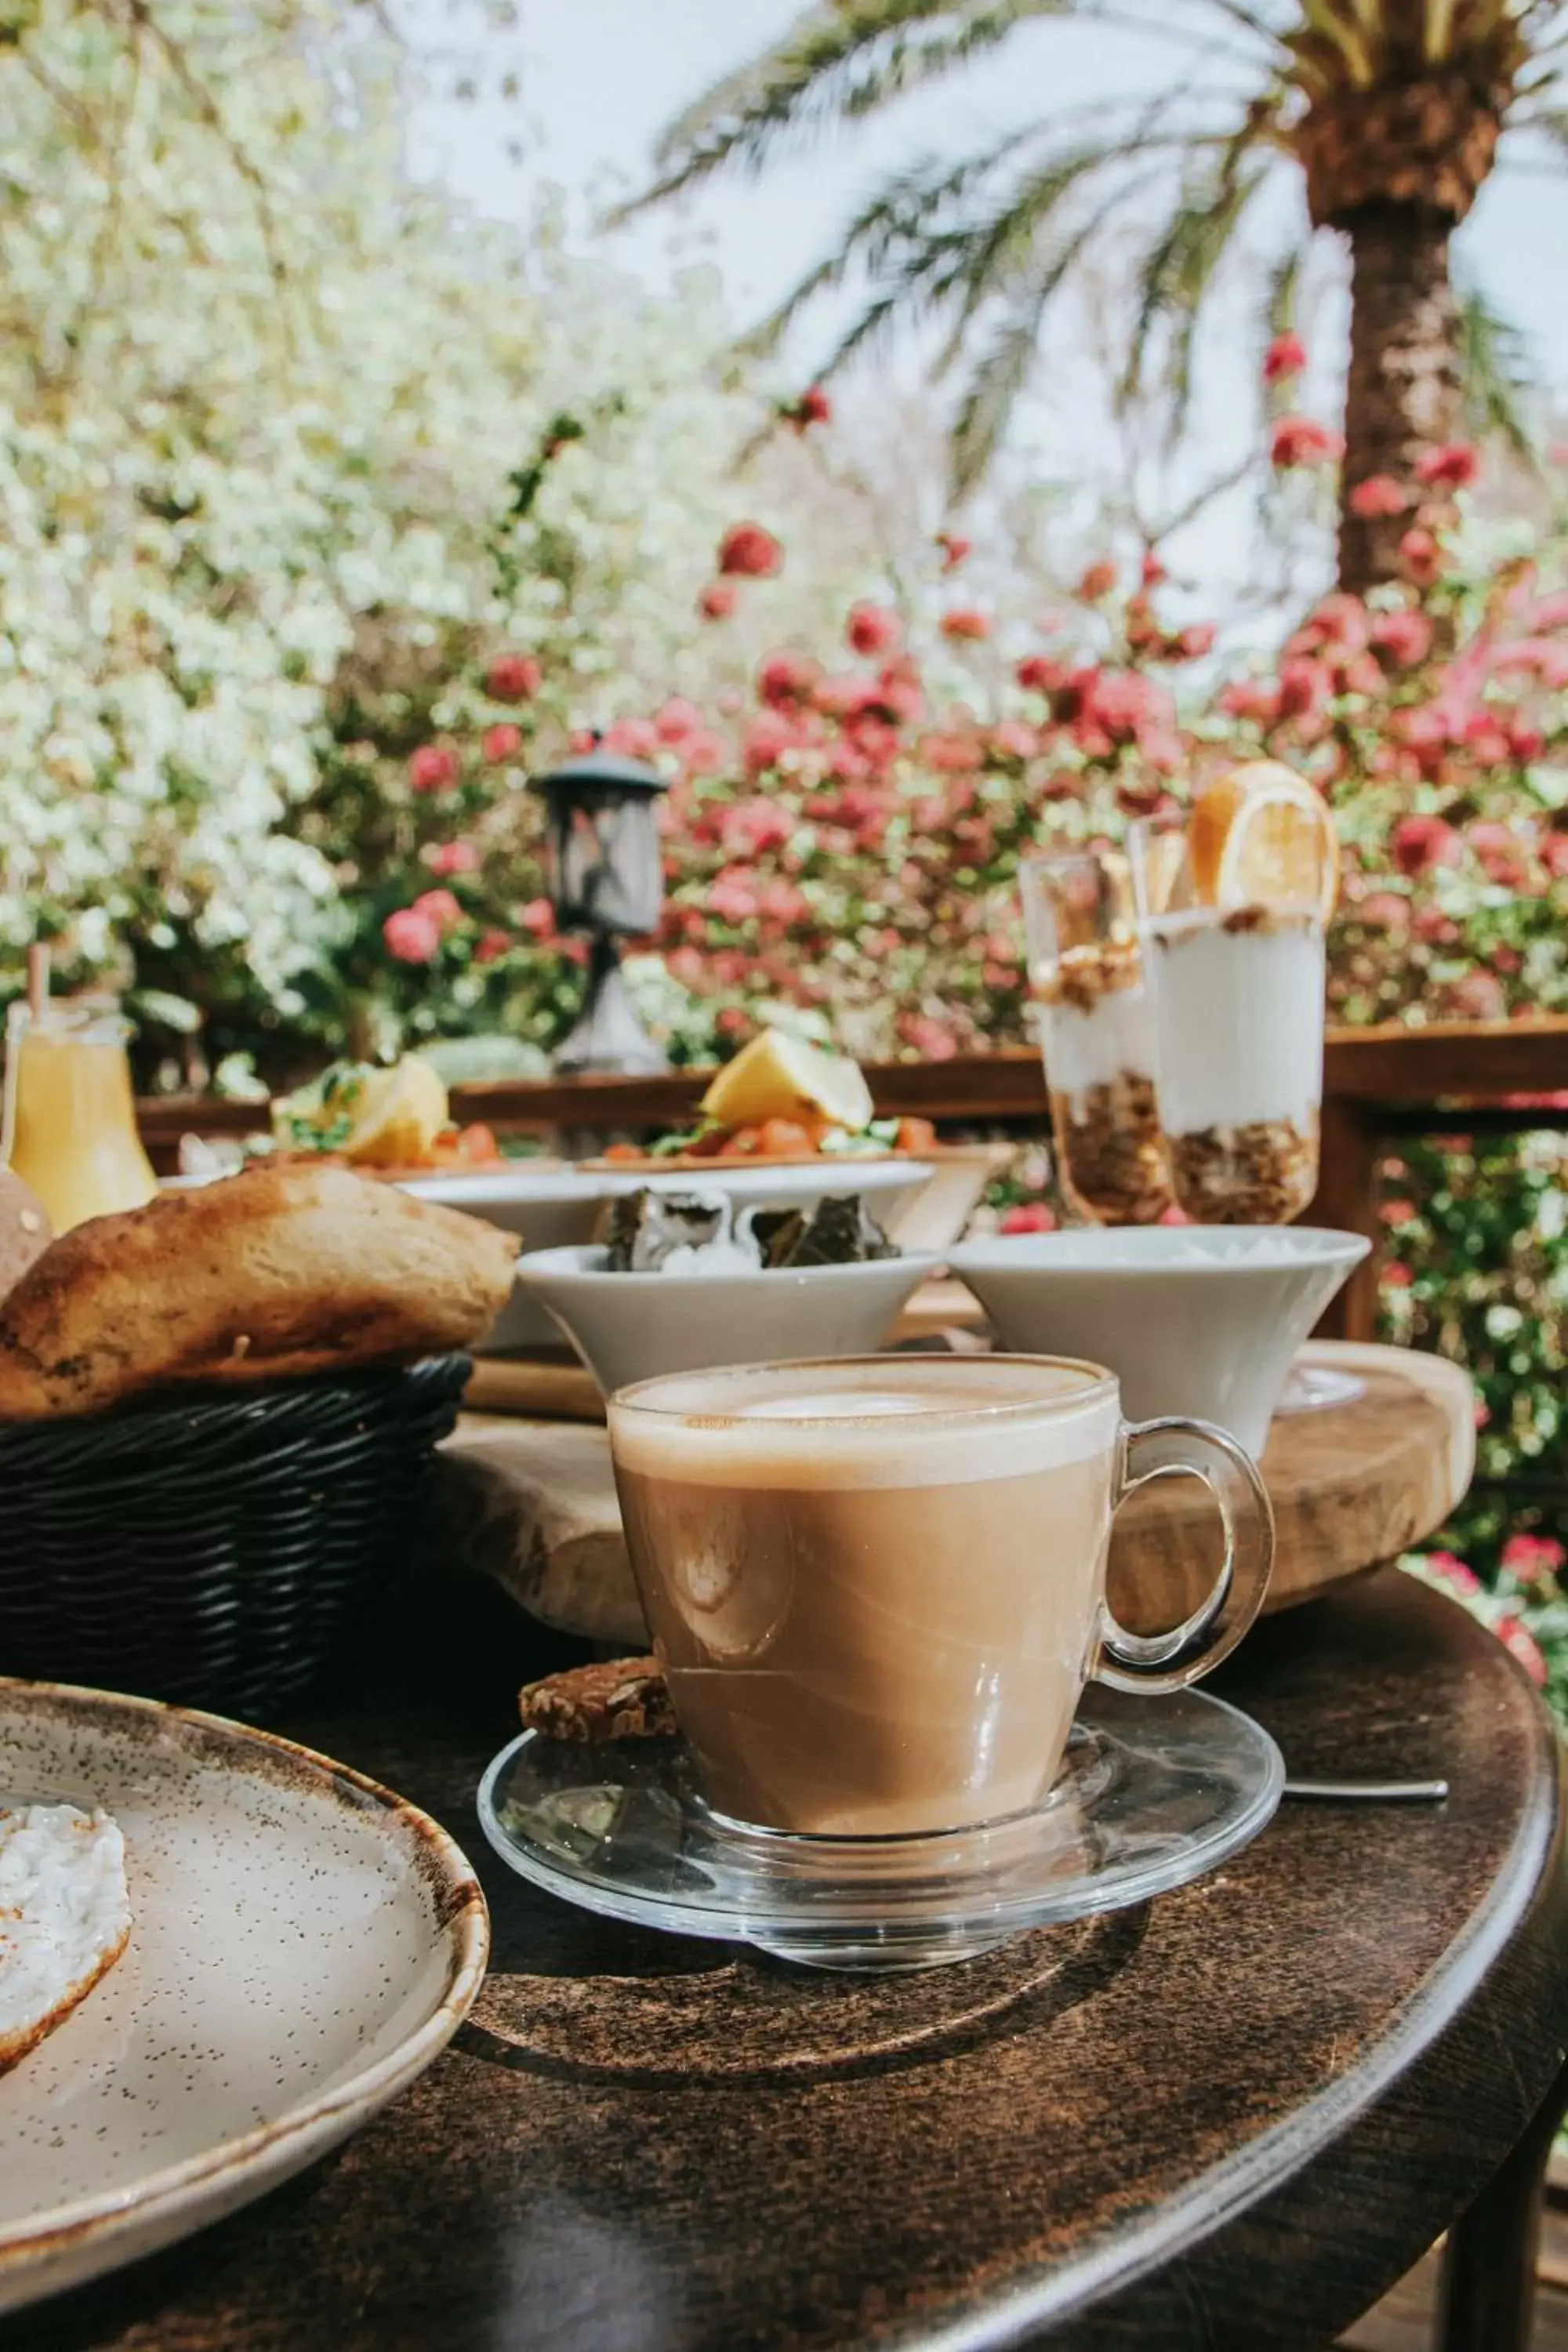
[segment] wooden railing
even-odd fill
[[[1308,1220],[1367,1234],[1375,1255],[1342,1294],[1323,1328],[1342,1337],[1370,1338],[1376,1310],[1377,1164],[1387,1145],[1398,1137],[1451,1131],[1501,1133],[1547,1126],[1568,1127],[1568,1020],[1331,1030],[1326,1045],[1321,1182]],[[561,1140],[569,1150],[605,1136],[646,1134],[679,1126],[693,1112],[710,1074],[686,1070],[654,1077],[585,1076],[494,1083],[453,1090],[453,1115],[461,1121],[484,1120],[500,1132]],[[879,1114],[924,1116],[941,1126],[979,1126],[1026,1135],[1047,1131],[1047,1104],[1040,1061],[1034,1052],[1012,1051],[936,1062],[872,1066],[866,1070]],[[238,1134],[255,1129],[266,1114],[256,1107],[168,1097],[141,1105],[143,1133],[157,1166],[172,1167],[183,1133]]]

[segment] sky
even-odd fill
[[[547,188],[561,193],[575,242],[609,253],[643,279],[660,285],[697,257],[717,266],[738,324],[763,315],[833,240],[835,227],[889,166],[931,153],[958,155],[1043,103],[1091,115],[1097,100],[1161,87],[1180,53],[1155,40],[1053,21],[1025,29],[988,60],[850,132],[834,133],[752,182],[726,178],[688,201],[605,239],[596,224],[605,202],[644,179],[658,131],[673,113],[719,76],[776,38],[800,12],[801,0],[518,0],[516,97],[486,96],[478,106],[426,105],[416,128],[416,163],[489,215],[517,217]],[[1494,176],[1457,243],[1458,266],[1482,279],[1500,310],[1525,331],[1543,382],[1568,389],[1568,314],[1561,256],[1568,252],[1568,180]],[[1058,471],[1092,468],[1106,434],[1103,379],[1082,364],[1083,320],[1062,325],[1042,393],[1024,416],[1025,436]],[[1211,351],[1198,438],[1171,492],[1173,504],[1256,431],[1255,328],[1237,311],[1228,345],[1223,321]],[[1342,265],[1326,250],[1319,262],[1324,290],[1312,315],[1317,373],[1303,387],[1303,405],[1333,415],[1348,318]],[[785,353],[793,374],[804,382],[835,327],[831,315],[800,331]],[[1219,508],[1210,534],[1222,569],[1246,501]],[[908,376],[920,363],[909,347],[881,362]]]

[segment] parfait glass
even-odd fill
[[[1156,1102],[1154,1030],[1137,932],[1129,861],[1115,850],[1076,849],[1027,859],[1020,866],[1031,991],[1039,1028],[1058,1165],[1064,1191],[1076,1211],[1100,1223],[1118,1225],[1156,1223],[1173,1198]]]
[[[1177,1202],[1196,1223],[1273,1225],[1289,1222],[1306,1210],[1317,1189],[1325,1002],[1324,874],[1301,869],[1286,892],[1271,889],[1265,899],[1194,863],[1188,820],[1180,814],[1141,821],[1130,830],[1130,856],[1152,1014],[1158,1099]]]

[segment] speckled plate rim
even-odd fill
[[[172,2166],[151,2171],[142,2183],[44,2210],[23,2227],[0,2231],[0,2312],[20,2307],[165,2246],[251,2201],[332,2148],[418,2077],[446,2046],[468,2014],[484,1980],[489,1950],[489,1914],[473,1868],[455,1841],[428,1814],[364,1774],[286,1738],[200,1710],[70,1685],[0,1678],[0,1725],[18,1704],[45,1716],[54,1710],[121,1730],[142,1719],[173,1728],[187,1746],[235,1750],[235,1769],[262,1768],[318,1785],[322,1800],[350,1798],[356,1814],[371,1806],[398,1824],[412,1843],[412,1860],[431,1891],[437,1933],[448,1946],[447,1985],[434,2009],[395,2048],[320,2096],[289,2109],[272,2121]]]

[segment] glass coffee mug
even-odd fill
[[[1038,1805],[1059,1770],[1082,1686],[1091,1675],[1127,1692],[1166,1693],[1189,1685],[1230,1652],[1257,1617],[1273,1562],[1273,1517],[1251,1459],[1222,1431],[1185,1420],[1125,1424],[1113,1374],[1068,1359],[896,1355],[663,1376],[618,1391],[607,1403],[610,1437],[631,1562],[704,1800],[718,1815],[750,1825],[818,1836],[878,1837],[963,1829]],[[1175,1473],[1199,1476],[1213,1492],[1221,1525],[1215,1574],[1205,1599],[1184,1622],[1155,1636],[1129,1633],[1106,1599],[1106,1561],[1113,1511],[1132,1490]]]

